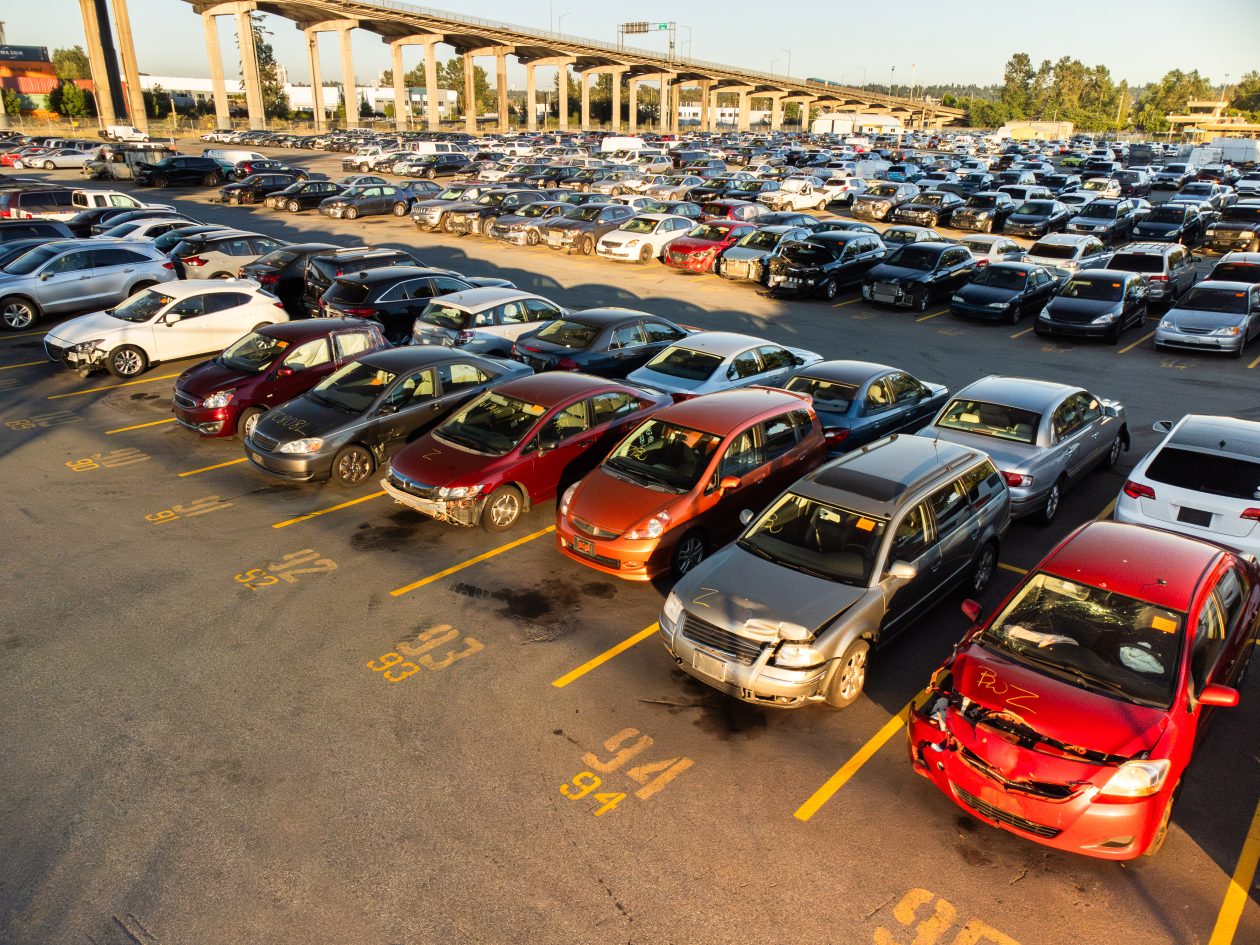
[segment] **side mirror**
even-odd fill
[[[39,277],[38,277],[40,281],[47,281],[52,278],[55,273],[49,271],[45,271],[40,273]]]
[[[753,512],[749,509],[743,509],[739,514],[739,520],[742,525],[748,525],[751,521],[753,517]]]
[[[377,415],[390,415],[398,412],[400,406],[396,403],[386,402],[380,405],[377,411]]]
[[[1233,688],[1218,684],[1209,684],[1198,697],[1198,701],[1204,705],[1227,707],[1236,707],[1239,702],[1239,691]]]
[[[720,480],[718,492],[723,493],[738,489],[741,481],[739,477],[733,476],[725,476]]]
[[[539,453],[549,452],[559,447],[560,443],[560,439],[553,435],[541,435],[537,441]]]
[[[897,560],[892,563],[887,573],[888,578],[898,582],[906,582],[914,579],[917,575],[917,568],[912,564],[903,560]]]
[[[182,314],[178,312],[168,312],[164,318],[164,322],[168,327],[182,320]]]
[[[296,368],[289,366],[283,366],[278,369],[276,373],[276,377],[281,378],[291,376],[296,373]]]
[[[1161,420],[1155,422],[1152,426],[1152,430],[1155,432],[1165,434],[1172,430],[1173,422],[1169,420]]]
[[[967,599],[962,602],[961,607],[962,612],[967,616],[970,621],[974,623],[979,620],[981,612],[981,605],[976,601],[971,599]]]

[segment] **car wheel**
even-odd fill
[[[590,256],[594,251],[594,240],[592,236],[586,235],[581,240],[578,245],[578,251],[583,255]]]
[[[293,199],[288,201],[287,206],[288,211],[295,213],[300,211],[300,205],[298,200]]]
[[[845,708],[857,700],[864,688],[868,663],[869,643],[863,639],[857,639],[851,644],[840,659],[840,664],[833,673],[827,689],[825,697],[828,704],[835,708]]]
[[[1115,467],[1124,448],[1124,437],[1118,434],[1114,439],[1103,461],[1102,468],[1109,471]]]
[[[241,202],[245,204],[252,204],[256,202],[256,195],[251,192],[244,192],[241,197]]]
[[[357,218],[359,214],[357,208],[349,205],[344,212],[344,218],[348,220],[352,220]]]
[[[1063,480],[1059,479],[1050,488],[1038,517],[1038,523],[1044,526],[1050,525],[1057,516],[1061,503]]]
[[[348,487],[357,486],[370,477],[375,468],[375,460],[370,451],[359,445],[352,445],[344,448],[337,453],[332,465],[331,477],[337,484]]]
[[[825,300],[830,301],[835,299],[839,290],[836,280],[832,278],[828,278],[825,282],[822,289],[822,295]]]
[[[525,243],[529,246],[536,246],[540,241],[540,234],[535,230],[531,229],[526,231]]]
[[[153,179],[154,186],[158,188],[163,188],[168,185],[169,181],[166,175],[155,175]],[[208,186],[213,186],[214,182],[210,179],[212,175],[207,175],[203,182]]]
[[[425,173],[425,177],[430,180],[434,179],[436,176],[436,172],[434,168],[428,168]]]
[[[34,302],[18,297],[9,297],[0,302],[0,317],[3,321],[4,328],[11,330],[20,330],[28,328],[39,318],[39,311]]]
[[[1151,842],[1142,852],[1144,856],[1153,856],[1158,853],[1166,840],[1171,819],[1172,808],[1179,792],[1180,781],[1169,794],[1169,799],[1161,816],[1160,822],[1152,838]]]
[[[915,311],[921,313],[926,312],[929,301],[928,290],[924,289],[916,293],[913,303],[913,307]]]
[[[393,205],[393,214],[397,217],[402,217],[406,216],[408,212],[408,208],[406,202],[399,202]]]
[[[128,294],[128,297],[137,293],[153,287],[157,283],[153,281],[149,281],[145,280],[137,283],[133,286]]]
[[[972,563],[968,583],[968,591],[971,596],[979,596],[987,587],[997,567],[997,548],[992,542],[988,542],[980,549]]]
[[[260,407],[252,407],[242,412],[238,418],[236,426],[236,433],[242,440],[252,435],[259,421],[259,419],[265,411]]]
[[[638,257],[638,262],[641,264],[646,264],[650,262],[654,254],[651,246],[646,245],[641,248]]]
[[[362,173],[367,173],[370,167],[365,163],[360,163],[358,166],[359,171]]]
[[[1119,319],[1114,326],[1109,331],[1106,337],[1107,342],[1114,346],[1119,342],[1123,329],[1123,323]]]
[[[107,357],[107,365],[109,370],[114,376],[122,378],[130,378],[135,377],[147,370],[148,364],[147,356],[140,348],[129,345],[124,345],[112,350]]]
[[[675,547],[672,557],[672,571],[676,578],[683,577],[697,566],[706,556],[707,548],[703,535],[698,531],[692,531],[683,536]]]
[[[508,485],[495,490],[488,498],[482,511],[481,524],[489,532],[500,532],[508,530],[519,520],[523,510],[523,498],[518,488]]]
[[[1007,318],[1009,325],[1017,325],[1021,319],[1022,311],[1020,304],[1016,302],[1012,304]]]
[[[43,165],[44,169],[49,170],[53,170],[55,167],[54,162],[50,161],[46,161]]]

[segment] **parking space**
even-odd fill
[[[13,942],[107,941],[121,923],[160,942],[304,940],[345,944],[484,942],[489,928],[509,942],[828,942],[933,945],[1060,945],[1067,942],[1236,943],[1260,941],[1260,909],[1250,897],[1260,838],[1260,761],[1250,747],[1260,716],[1260,683],[1250,680],[1238,709],[1222,710],[1197,757],[1160,856],[1128,865],[1088,860],[1027,843],[966,816],[910,768],[906,755],[906,708],[969,625],[955,593],[874,657],[865,695],[850,708],[771,711],[704,687],[675,666],[656,633],[667,584],[620,581],[566,559],[556,549],[554,502],[541,502],[504,534],[436,522],[391,501],[374,476],[357,488],[278,481],[253,468],[237,439],[201,440],[172,421],[173,380],[194,361],[160,364],[134,380],[78,376],[46,362],[41,330],[0,335],[0,463],[6,471],[10,595],[0,643],[0,710],[8,723],[0,817],[6,825],[4,918]],[[417,230],[407,219],[338,220],[211,203],[203,193],[149,192],[206,222],[229,222],[273,237],[411,248],[429,265],[504,279],[572,309],[619,304],[706,329],[738,330],[832,357],[884,361],[955,390],[989,373],[1071,382],[1125,405],[1133,445],[1114,470],[1091,473],[1069,492],[1053,525],[1013,524],[982,606],[989,613],[1054,544],[1082,522],[1109,516],[1128,469],[1159,439],[1150,424],[1196,412],[1258,419],[1255,360],[1154,352],[1151,322],[1112,345],[1037,338],[1030,326],[962,321],[937,304],[922,313],[880,307],[848,293],[833,301],[785,301],[725,280]],[[283,151],[284,159],[338,176],[336,157]]]

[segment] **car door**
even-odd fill
[[[100,289],[96,286],[93,262],[96,250],[82,249],[65,253],[46,264],[36,277],[33,287],[33,293],[41,307],[48,312],[73,311],[90,307],[94,299],[100,295]]]
[[[1094,443],[1081,411],[1082,404],[1077,395],[1073,394],[1064,398],[1054,409],[1051,416],[1052,445],[1051,450],[1053,462],[1045,474],[1052,478],[1060,470],[1070,479],[1075,479],[1090,465]]]
[[[531,501],[546,500],[581,476],[570,473],[579,469],[593,468],[602,458],[593,448],[600,434],[592,428],[591,397],[572,400],[558,406],[538,425],[537,430],[523,452],[529,456],[528,466],[518,474],[529,492]]]
[[[413,432],[442,414],[442,410],[433,367],[409,371],[395,379],[394,383],[382,396],[374,408],[374,419],[371,432],[374,448],[380,458],[389,457],[406,443]]]
[[[789,377],[798,366],[796,356],[786,349],[777,345],[765,345],[756,349],[763,365],[761,374],[753,381],[754,383],[780,387],[786,384]]]
[[[884,379],[892,398],[896,416],[893,426],[888,432],[898,432],[904,430],[916,430],[930,419],[935,411],[928,389],[915,378],[905,372],[897,371],[886,375]]]
[[[399,198],[399,192],[397,188],[392,186],[381,186],[375,200],[373,208],[375,212],[386,213],[392,212],[393,205]]]
[[[84,286],[83,304],[90,306],[111,304],[122,300],[127,295],[126,291],[136,280],[137,265],[148,260],[136,252],[120,248],[92,250],[90,261],[90,276]]]
[[[321,336],[290,348],[272,369],[272,374],[263,399],[265,405],[285,403],[311,388],[335,368],[329,337]]]
[[[207,329],[204,320],[209,293],[199,293],[186,296],[169,307],[158,320],[153,323],[153,350],[149,352],[150,360],[165,361],[177,359],[214,350],[213,346],[206,344]]]
[[[928,506],[932,513],[937,540],[936,585],[929,593],[938,595],[955,581],[969,566],[977,551],[980,532],[978,520],[972,513],[966,489],[960,481],[954,480],[934,491],[928,498]]]
[[[890,565],[903,560],[916,568],[915,577],[897,587],[886,587],[886,608],[880,636],[880,643],[896,635],[919,611],[924,602],[930,598],[939,585],[940,557],[936,542],[935,525],[927,499],[904,510],[892,520],[887,541],[888,548],[883,567],[886,578]]]

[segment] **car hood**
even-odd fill
[[[674,590],[692,613],[713,624],[745,637],[764,640],[772,640],[778,635],[765,630],[748,628],[745,623],[750,619],[796,623],[812,632],[820,631],[869,593],[869,589],[832,582],[766,560],[732,544],[721,549],[675,586]],[[694,601],[702,595],[704,600],[698,604]]]
[[[687,237],[682,237],[673,241],[669,248],[671,252],[684,253],[693,253],[720,248],[722,244],[718,242]]]
[[[69,320],[58,325],[47,333],[46,339],[64,344],[75,344],[85,341],[112,335],[130,328],[137,328],[146,323],[136,323],[114,317],[102,311]]]
[[[500,461],[500,457],[471,452],[453,445],[430,433],[421,437],[394,456],[390,463],[390,469],[416,482],[437,487],[452,485],[475,485],[490,465]]]
[[[212,392],[228,388],[237,388],[258,379],[263,375],[236,370],[213,359],[193,366],[182,373],[176,381],[175,388],[186,391],[199,399]]]
[[[1178,327],[1187,328],[1215,328],[1236,325],[1240,324],[1245,317],[1243,313],[1230,313],[1178,308],[1174,308],[1165,315],[1166,319],[1175,323]]]
[[[1134,231],[1135,235],[1145,235],[1154,234],[1161,235],[1171,233],[1179,230],[1186,226],[1184,222],[1173,223],[1161,221],[1142,221],[1137,224]]]
[[[922,270],[898,266],[885,263],[881,263],[870,269],[867,275],[868,281],[898,281],[915,282],[922,281],[931,274]]]
[[[952,666],[955,691],[991,711],[1011,713],[1040,734],[1064,744],[1127,758],[1152,749],[1168,724],[1166,711],[1134,704],[1072,685],[972,644],[960,651]],[[1027,770],[1011,770],[1009,765],[1033,765],[1039,757],[1052,764],[1053,756],[1024,752],[997,736],[976,737],[972,728],[961,725],[975,742],[967,746],[1013,781],[1025,777],[1046,777]]]
[[[723,258],[728,261],[735,260],[763,260],[774,253],[774,249],[761,249],[746,247],[733,246],[724,253]]]
[[[1020,214],[1016,213],[1011,215],[1007,218],[1007,225],[1034,225],[1047,222],[1050,218],[1050,214]]]
[[[456,213],[465,212],[475,212],[492,208],[489,208],[478,204],[474,201],[469,201],[459,200],[448,203],[448,212]]]
[[[1115,310],[1122,304],[1118,301],[1103,301],[1057,297],[1052,299],[1048,306],[1052,317],[1057,320],[1083,323],[1106,314]]]
[[[958,289],[955,294],[968,303],[981,305],[996,302],[1007,302],[1019,295],[1018,291],[994,286],[967,284]]]
[[[544,222],[541,227],[551,230],[581,230],[594,228],[594,223],[590,221],[584,221],[567,219]]]
[[[1249,223],[1222,220],[1222,221],[1213,222],[1209,227],[1209,231],[1225,231],[1229,232],[1254,231],[1260,230],[1260,221]]]
[[[599,527],[622,533],[680,499],[680,493],[649,488],[629,481],[607,471],[601,466],[583,480],[570,505],[570,514]]]
[[[340,409],[324,406],[304,395],[277,406],[261,416],[256,431],[281,442],[312,436],[327,436],[362,420],[364,414],[353,414]]]

